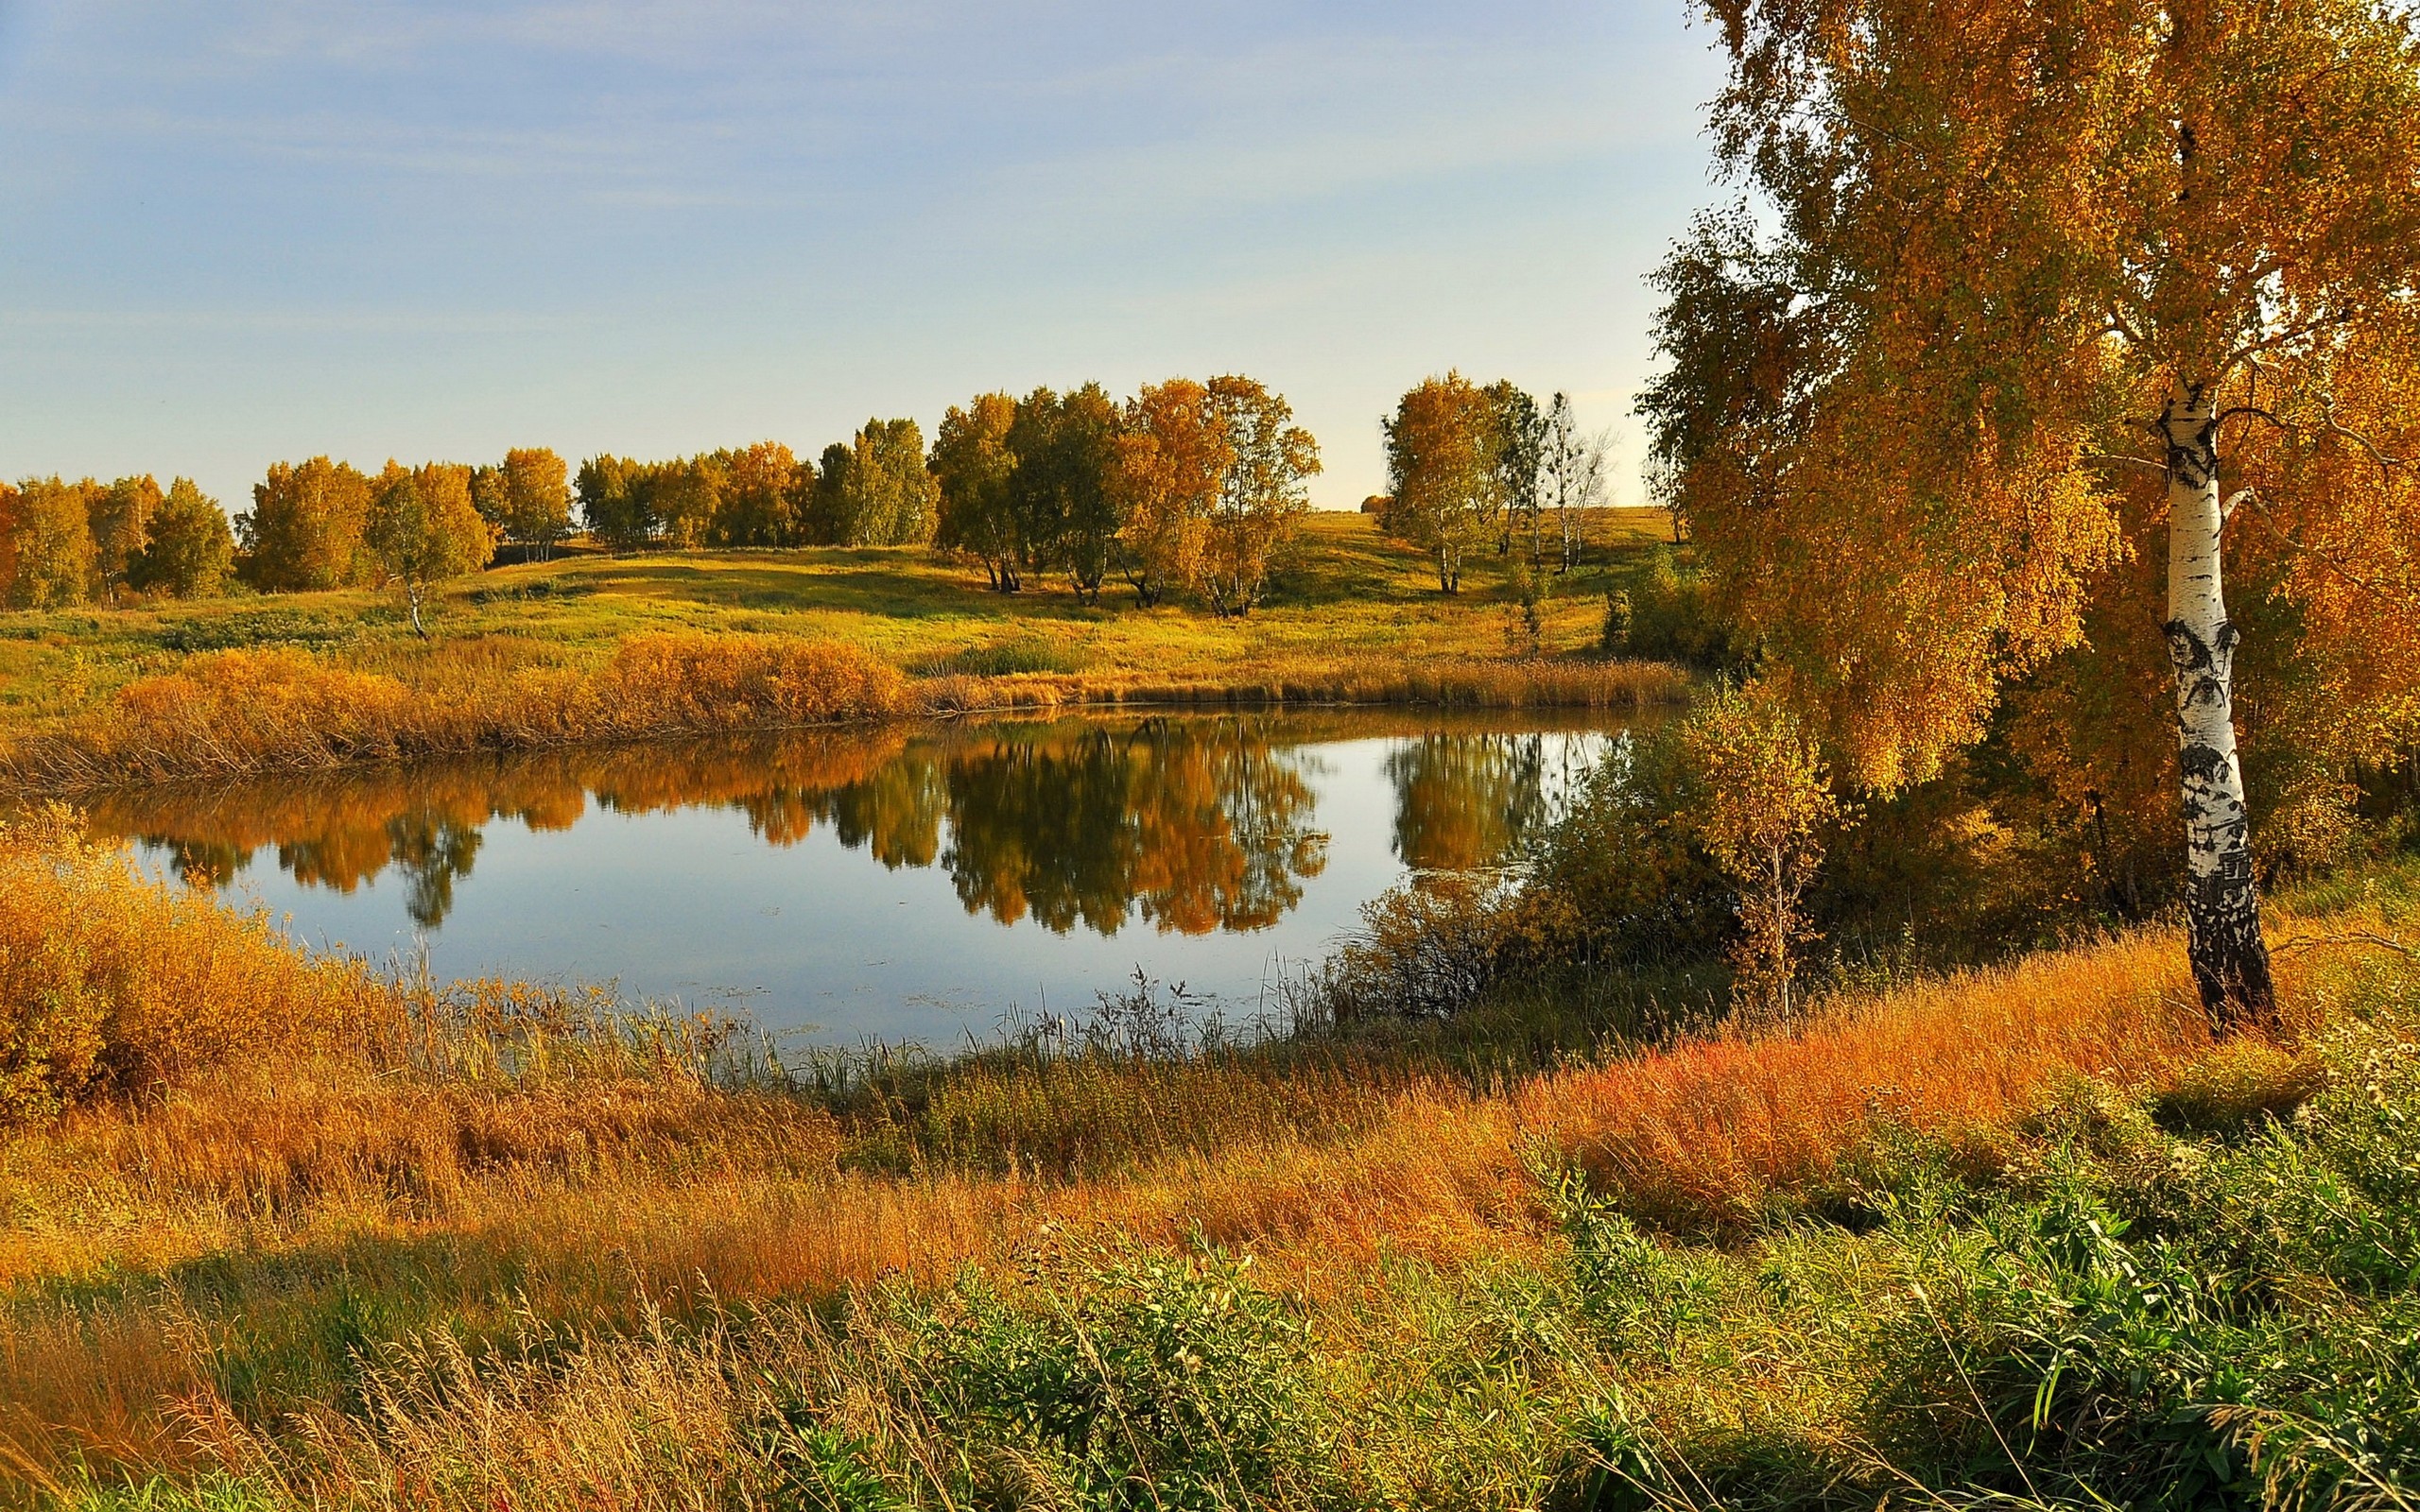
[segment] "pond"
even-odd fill
[[[1363,711],[969,723],[557,751],[255,782],[148,788],[99,796],[87,808],[95,833],[131,839],[147,867],[203,875],[279,914],[298,940],[426,967],[438,980],[494,974],[615,984],[624,995],[745,1010],[766,1025],[836,1040],[988,1039],[1007,1016],[1082,1010],[1141,971],[1242,1020],[1263,1009],[1274,981],[1328,954],[1369,900],[1408,880],[1501,866],[1616,736],[1602,723]]]

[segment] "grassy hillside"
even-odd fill
[[[1358,516],[1314,516],[1270,605],[1243,619],[1222,620],[1189,607],[1090,606],[1051,586],[1006,596],[921,549],[729,552],[617,558],[591,555],[496,570],[449,585],[437,603],[430,638],[412,636],[399,600],[369,593],[294,593],[0,619],[0,780],[42,793],[180,776],[309,768],[449,752],[1073,703],[1241,698],[1633,708],[1679,696],[1683,684],[1672,668],[1596,656],[1608,571],[1634,567],[1661,521],[1634,510],[1598,521],[1600,547],[1583,570],[1552,585],[1535,644],[1502,582],[1447,599],[1426,582],[1422,561]]]
[[[843,641],[910,671],[1052,672],[1145,678],[1257,679],[1273,667],[1354,658],[1499,657],[1513,649],[1501,576],[1480,570],[1459,599],[1438,594],[1424,559],[1357,514],[1313,513],[1266,607],[1230,622],[1184,604],[1137,610],[1129,593],[1111,591],[1103,607],[1085,606],[1055,580],[1011,596],[989,592],[978,569],[942,562],[922,547],[706,552],[617,557],[576,552],[550,563],[501,567],[447,584],[436,594],[428,646],[413,638],[400,595],[362,591],[268,595],[0,616],[0,721],[21,730],[68,715],[138,675],[170,668],[194,652],[272,645],[327,650],[362,664],[410,664],[464,643],[510,641],[531,656],[582,667],[599,662],[623,639],[641,632],[773,633]],[[1590,573],[1662,537],[1668,524],[1660,511],[1602,511],[1593,523],[1590,566],[1547,610],[1547,648],[1561,652],[1594,645],[1602,612]]]

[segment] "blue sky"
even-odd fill
[[[975,391],[1099,379],[1119,393],[1171,373],[1251,372],[1288,394],[1329,462],[1314,500],[1347,507],[1383,484],[1377,418],[1408,384],[1445,368],[1576,394],[1592,424],[1620,424],[1649,361],[1647,273],[1713,186],[1698,111],[1720,84],[1711,32],[1672,3],[415,3],[0,0],[0,473],[192,474],[233,509],[277,457],[493,459],[513,444],[659,456],[773,437],[810,454],[875,414],[936,419]]]

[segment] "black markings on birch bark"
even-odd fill
[[[2225,616],[2221,576],[2221,509],[2218,488],[2217,426],[2207,388],[2199,385],[2181,387],[2163,412],[2160,427],[2166,438],[2169,515],[2169,622],[2163,627],[2175,674],[2182,805],[2187,843],[2187,903],[2189,957],[2198,990],[2216,1026],[2227,1031],[2274,1017],[2274,998],[2249,844],[2249,828],[2232,716],[2232,662],[2240,636]]]

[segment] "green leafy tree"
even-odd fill
[[[234,541],[227,517],[216,501],[201,493],[192,479],[176,477],[150,521],[146,546],[129,562],[130,584],[141,592],[164,593],[181,598],[210,596],[222,592],[233,569]]]
[[[265,592],[323,590],[352,585],[362,579],[361,545],[369,507],[372,481],[351,466],[320,455],[298,464],[273,463],[263,482],[253,486],[253,509],[235,517],[234,530],[243,551],[242,571],[248,581]]]
[[[27,478],[0,500],[0,599],[10,609],[51,609],[88,602],[95,576],[95,547],[90,526],[91,507],[107,490],[91,479],[72,484],[56,477]]]
[[[922,431],[912,419],[871,420],[856,435],[836,487],[830,490],[834,543],[856,546],[924,543],[934,540],[941,485],[926,466]]]
[[[120,590],[129,586],[130,566],[147,543],[151,521],[164,497],[154,478],[145,475],[116,479],[106,490],[93,496],[88,519],[95,548],[95,568],[97,595],[112,602]]]
[[[1119,407],[1097,382],[1063,395],[1042,387],[1019,402],[1010,444],[1017,459],[1011,490],[1017,512],[1027,521],[1037,557],[1067,572],[1079,598],[1095,603],[1114,560],[1117,536],[1123,524],[1123,500],[1116,483],[1117,443],[1123,421]]]
[[[994,392],[977,396],[965,409],[953,405],[942,420],[934,439],[929,467],[939,486],[936,549],[975,558],[983,563],[992,587],[1001,593],[1018,593],[1030,549],[1024,523],[1014,506],[1011,485],[1016,461],[1009,443],[1016,414],[1016,402],[1007,394]]]
[[[1383,528],[1432,556],[1442,593],[1459,593],[1464,555],[1486,540],[1502,506],[1503,489],[1496,408],[1489,394],[1450,370],[1443,378],[1431,377],[1403,395],[1393,417],[1383,421],[1392,501],[1380,518]]]
[[[1497,515],[1494,523],[1499,555],[1508,554],[1516,539],[1527,536],[1532,571],[1542,564],[1542,491],[1546,417],[1534,398],[1507,380],[1491,385],[1486,390],[1496,432]]]
[[[426,637],[423,610],[424,594],[432,584],[479,570],[493,557],[494,530],[479,513],[471,493],[472,469],[460,464],[430,463],[410,471],[390,460],[375,483],[364,535],[364,546],[378,580],[404,592],[415,634]]]
[[[662,525],[656,506],[657,486],[666,467],[606,455],[584,460],[574,478],[583,525],[595,539],[616,551],[639,551],[653,542]]]
[[[1291,540],[1308,505],[1306,482],[1322,470],[1317,442],[1305,429],[1293,424],[1288,402],[1256,381],[1236,374],[1213,378],[1208,385],[1209,400],[1222,434],[1228,457],[1209,517],[1196,573],[1197,584],[1218,614],[1242,616],[1261,599],[1276,554]]]

